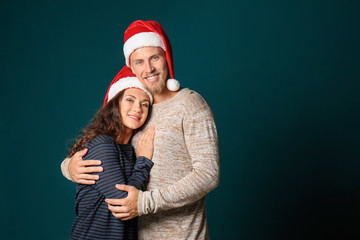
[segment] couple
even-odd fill
[[[180,89],[175,80],[169,78],[174,76],[173,60],[170,43],[165,32],[156,21],[136,21],[127,28],[124,37],[124,53],[127,66],[116,76],[109,89],[105,109],[109,103],[118,101],[121,113],[123,107],[122,102],[127,96],[128,90],[137,91],[140,96],[131,94],[138,101],[142,100],[150,104],[152,94],[154,104],[151,109],[151,115],[147,121],[142,117],[138,125],[127,126],[122,114],[118,115],[126,133],[137,131],[132,138],[125,134],[112,132],[113,135],[102,132],[93,139],[86,139],[81,145],[89,148],[88,154],[82,159],[87,150],[78,151],[80,147],[69,153],[70,158],[65,159],[62,165],[63,175],[79,184],[77,194],[77,207],[83,209],[82,213],[78,212],[78,219],[96,209],[86,209],[91,204],[106,207],[111,211],[103,214],[113,214],[105,218],[100,214],[99,218],[105,221],[118,221],[122,227],[116,229],[124,234],[136,234],[136,217],[140,215],[138,229],[139,239],[208,239],[205,202],[205,196],[219,184],[219,162],[217,132],[212,112],[203,98],[197,93],[188,89]],[[120,165],[117,172],[108,170],[106,166],[109,154],[91,150],[101,141],[115,146],[120,156],[116,156]],[[126,90],[119,88],[114,95],[117,99],[110,98],[111,86],[123,81],[125,76],[129,76],[130,70],[145,87],[130,88]],[[88,198],[87,191],[99,189],[103,178],[119,178],[114,182],[126,185],[104,187],[104,194],[97,190],[98,198],[81,202],[82,197]],[[131,150],[127,150],[129,140],[137,149],[138,160],[126,161],[132,157]],[[99,224],[98,227],[103,227],[105,234],[98,231],[89,231],[100,239],[106,239],[108,226]],[[138,102],[137,111],[147,113],[150,109],[141,109],[142,105]],[[141,129],[135,130],[141,126],[143,119],[145,124]],[[134,166],[134,171],[129,171],[129,167]],[[116,95],[122,93],[122,97]],[[151,94],[147,94],[147,89]]]

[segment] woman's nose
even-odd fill
[[[141,113],[142,110],[141,107],[140,103],[135,103],[133,106],[133,111]]]

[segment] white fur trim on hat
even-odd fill
[[[180,83],[175,79],[168,79],[166,83],[167,88],[171,91],[178,91],[180,88]]]
[[[157,47],[161,47],[166,53],[166,50],[162,37],[158,34],[154,32],[142,32],[137,34],[136,34],[129,38],[125,43],[123,49],[125,57],[126,64],[129,68],[130,66],[129,58],[132,52],[141,47],[152,47],[150,46]]]
[[[137,88],[142,90],[149,96],[151,105],[153,102],[153,98],[149,91],[147,91],[143,85],[141,83],[136,77],[127,77],[121,79],[112,85],[108,93],[108,98],[107,102],[108,102],[120,92],[127,89],[132,88]]]

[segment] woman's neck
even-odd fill
[[[119,136],[117,138],[117,140],[116,138],[117,143],[122,144],[127,144],[129,143],[132,136],[133,130],[128,128],[125,128],[123,133]]]

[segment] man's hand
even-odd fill
[[[117,184],[116,187],[119,190],[128,192],[128,196],[126,198],[122,199],[107,199],[105,200],[108,205],[108,209],[112,212],[115,217],[120,219],[124,221],[127,220],[133,219],[133,218],[138,216],[138,200],[139,190],[132,186],[122,185]]]
[[[100,172],[104,171],[102,167],[93,167],[95,165],[101,165],[101,161],[97,160],[83,160],[82,157],[85,156],[88,150],[84,149],[75,153],[72,157],[69,163],[68,169],[71,177],[73,181],[77,183],[82,184],[90,185],[95,184],[95,180],[99,180],[99,176],[90,174],[88,173]]]

